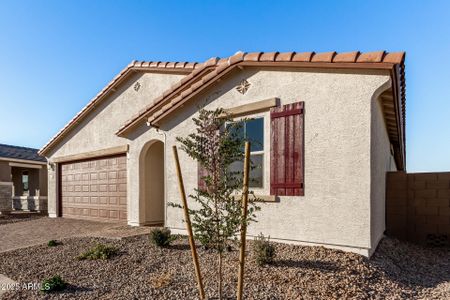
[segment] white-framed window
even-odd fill
[[[250,179],[249,186],[255,188],[263,188],[264,184],[264,151],[265,153],[264,144],[264,117],[255,117],[255,118],[240,120],[236,120],[236,122],[241,122],[242,125],[239,129],[238,133],[240,137],[246,140],[250,141],[251,145],[250,150],[250,157],[252,164],[252,168],[250,172]],[[236,162],[231,166],[232,170],[243,170],[243,162]]]

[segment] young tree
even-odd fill
[[[248,223],[255,220],[255,212],[260,208],[255,205],[256,198],[252,197],[249,202],[247,218],[243,220],[241,213],[241,198],[243,185],[242,170],[236,170],[236,163],[242,162],[244,158],[244,145],[245,141],[239,133],[241,123],[232,121],[226,114],[223,109],[209,110],[201,109],[198,118],[192,118],[196,126],[196,132],[184,137],[176,138],[181,144],[181,149],[197,162],[204,171],[205,175],[200,178],[204,183],[201,188],[196,188],[194,194],[188,195],[197,203],[196,208],[189,209],[193,230],[196,238],[209,247],[217,251],[218,259],[218,283],[219,299],[222,299],[222,257],[226,248],[232,243],[236,243],[241,224]],[[180,207],[182,206],[173,204],[172,206]]]

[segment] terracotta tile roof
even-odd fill
[[[5,158],[18,159],[25,160],[42,162],[46,162],[47,160],[43,157],[38,155],[38,149],[23,147],[8,145],[4,144],[0,144],[0,157]]]
[[[361,53],[357,51],[342,53],[332,52],[320,53],[310,52],[265,52],[256,52],[250,53],[238,52],[234,55],[227,58],[221,58],[214,57],[201,64],[195,63],[143,62],[133,62],[128,66],[109,84],[46,145],[40,151],[41,155],[45,153],[54,145],[91,110],[117,85],[129,74],[136,70],[163,71],[175,72],[181,70],[188,74],[145,107],[137,114],[120,127],[116,134],[122,136],[129,130],[144,120],[150,121],[153,125],[221,77],[228,73],[236,67],[256,66],[261,67],[281,67],[337,69],[376,69],[389,70],[393,81],[393,97],[400,100],[399,124],[398,135],[402,141],[403,160],[405,156],[404,150],[405,138],[405,79],[404,66],[405,52],[388,53],[381,51]]]
[[[39,150],[39,154],[43,155],[69,131],[78,123],[103,100],[108,93],[114,92],[116,87],[126,79],[131,74],[136,71],[149,72],[187,73],[187,74],[192,72],[197,69],[202,68],[203,64],[192,62],[172,62],[150,61],[133,61],[128,65],[103,88],[96,96],[91,99],[89,103],[62,128],[55,136],[50,139],[50,141]]]
[[[188,98],[197,93],[200,89],[204,89],[208,84],[227,72],[237,65],[260,65],[273,66],[280,65],[284,66],[303,67],[342,68],[355,68],[370,69],[374,68],[387,69],[391,69],[395,65],[399,65],[403,69],[405,52],[388,53],[384,51],[361,53],[358,51],[344,53],[328,52],[321,53],[309,52],[286,52],[282,53],[276,52],[256,52],[250,53],[238,52],[234,55],[226,59],[212,58],[207,61],[202,68],[193,72],[166,91],[151,104],[146,107],[120,127],[116,134],[122,135],[131,128],[142,120],[148,117],[151,122],[154,122],[166,114],[176,109],[178,103],[184,102]],[[404,75],[401,75],[402,80],[404,88]],[[404,104],[404,92],[403,90],[402,99]]]

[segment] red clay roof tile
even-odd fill
[[[312,56],[315,53],[313,52],[304,52],[300,53],[295,53],[292,58],[292,61],[295,62],[308,62],[310,61]]]
[[[190,88],[188,88],[186,89],[179,94],[180,98],[181,99],[182,99],[190,94]]]
[[[203,77],[202,82],[205,83],[207,82],[216,76],[218,74],[214,71],[212,72],[211,72],[207,74]]]
[[[270,62],[274,61],[313,62],[311,63],[318,62],[356,62],[359,52],[353,52],[338,54],[335,52],[330,52],[314,54],[314,52],[294,53],[296,52],[279,53],[273,52],[269,53],[255,52],[246,54],[242,52],[238,52],[228,59],[228,65],[221,64],[227,59],[216,60],[216,69],[212,72],[203,76],[202,78],[193,83],[192,90],[195,90],[208,82],[230,66],[242,61],[263,61]],[[181,79],[182,85],[197,75],[194,72],[187,76],[190,79],[182,80]],[[171,88],[167,95],[169,95],[176,90]],[[133,119],[127,123],[131,125],[134,121]],[[375,54],[375,58],[370,58],[371,60],[375,60],[377,56]],[[183,92],[183,96],[187,96],[187,94]],[[201,70],[197,71],[203,71],[204,65]],[[370,56],[374,54],[372,52]],[[207,63],[202,64],[206,65]],[[377,52],[379,56],[379,52]]]
[[[185,65],[188,63],[184,62],[177,62],[175,66],[175,68],[185,68]]]
[[[228,65],[228,58],[222,58],[216,63],[219,65]]]
[[[254,52],[250,53],[247,53],[244,57],[244,61],[259,61],[260,55],[261,57],[262,52]]]
[[[217,73],[219,73],[228,68],[228,63],[220,63],[222,64],[218,64],[217,68],[216,66]]]
[[[278,53],[279,52],[265,52],[267,53],[262,53],[259,59],[259,61],[266,61],[271,62],[275,61],[275,58]]]
[[[202,81],[199,81],[195,82],[192,86],[191,85],[192,89],[196,90],[198,88],[202,85],[203,85]]]
[[[329,62],[331,63],[336,52],[332,51],[334,52],[329,52],[317,53],[312,56],[311,61],[312,62]]]
[[[366,62],[377,63],[382,62],[385,51],[378,51],[374,52],[370,52],[362,53],[358,56],[357,61],[358,62]]]
[[[214,57],[211,58],[204,63],[204,67],[211,66],[212,66],[216,65],[219,59],[220,58]]]
[[[174,68],[175,66],[175,62],[170,62],[165,66],[168,68]]]
[[[405,52],[393,52],[391,53],[387,53],[384,58],[383,61],[383,62],[400,64],[403,63],[405,56]]]
[[[293,56],[296,53],[294,52],[286,52],[282,53],[279,53],[276,58],[276,61],[283,62],[287,62],[291,61]]]
[[[359,54],[359,52],[338,53],[332,52],[319,53],[309,52],[298,53],[294,52],[282,52],[284,53],[273,52],[265,53],[261,52],[245,53],[240,51],[230,57],[219,59],[214,57],[201,64],[197,63],[173,62],[143,62],[133,61],[122,71],[79,113],[46,145],[41,149],[40,153],[45,153],[52,145],[58,141],[61,136],[93,107],[96,102],[101,100],[112,88],[118,82],[131,71],[141,68],[144,70],[153,68],[171,70],[177,69],[191,72],[177,83],[173,85],[160,96],[155,99],[135,116],[126,122],[116,134],[121,134],[134,124],[151,112],[153,113],[152,119],[163,114],[165,110],[173,108],[163,101],[167,98],[173,104],[177,103],[197,90],[204,84],[217,77],[223,71],[238,63],[244,62],[309,62],[313,64],[317,62],[342,63],[357,63],[364,62],[379,63],[383,62],[387,63],[400,64],[401,82],[402,87],[401,91],[404,104],[404,71],[403,64],[405,55],[404,52],[390,53],[385,54],[385,51],[372,52]],[[188,84],[190,85],[183,90],[183,86]],[[164,107],[163,110],[157,108]],[[212,71],[207,71],[212,68]]]
[[[356,62],[357,56],[359,55],[359,51],[354,51],[352,52],[338,53],[334,56],[333,61],[334,62],[339,62],[352,63]]]
[[[234,56],[229,57],[229,64],[232,65],[240,62],[243,61],[245,54],[245,53],[240,51],[233,55]]]

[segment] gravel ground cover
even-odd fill
[[[277,253],[276,261],[272,266],[258,267],[250,250],[246,266],[245,299],[440,299],[450,299],[450,249],[429,249],[386,238],[381,243],[375,255],[369,260],[358,255],[319,247],[307,247],[279,244],[275,244]],[[62,245],[52,248],[42,245],[4,253],[0,257],[0,272],[20,283],[33,282],[40,282],[45,278],[58,274],[69,283],[69,287],[62,293],[45,295],[37,291],[20,290],[7,292],[4,299],[69,299],[73,298],[92,299],[198,299],[189,247],[186,239],[180,238],[169,248],[157,248],[149,243],[147,236],[136,236],[117,240],[109,240],[97,238],[73,238],[64,240]],[[216,282],[215,275],[216,261],[214,253],[207,250],[199,249],[201,265],[208,296],[216,296]],[[119,254],[111,259],[104,261],[78,261],[74,257],[100,242],[119,247]],[[235,295],[238,251],[233,251],[224,262],[226,287],[225,294],[231,298]]]
[[[72,237],[96,236],[97,233],[100,237],[105,237],[116,236],[116,232],[110,232],[107,230],[120,226],[124,226],[115,223],[90,221],[64,218],[57,218],[41,217],[34,219],[28,219],[28,221],[8,223],[0,226],[0,252],[11,251],[17,249],[29,247],[46,243],[50,240],[57,240]]]
[[[2,225],[19,222],[28,221],[44,217],[44,215],[42,214],[37,213],[19,212],[14,212],[8,215],[0,215],[0,225]]]

